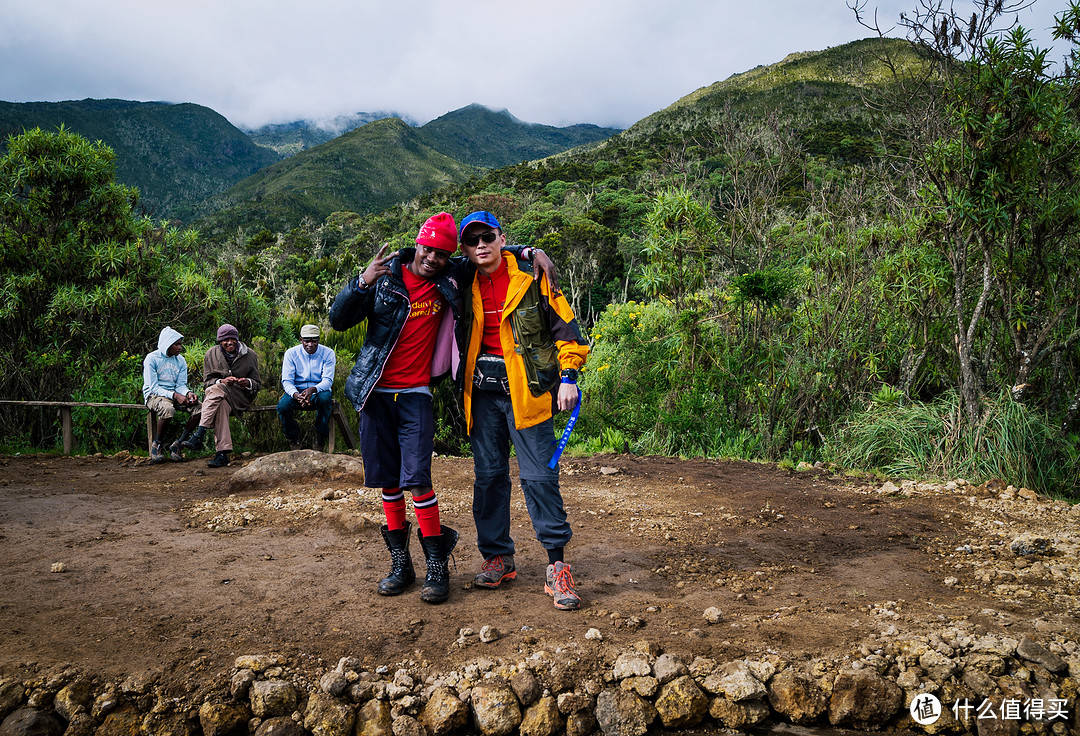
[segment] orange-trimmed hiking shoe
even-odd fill
[[[485,588],[493,589],[498,587],[502,582],[516,578],[516,570],[513,555],[497,555],[483,562],[481,572],[474,577],[474,585]]]
[[[557,562],[547,566],[545,592],[553,597],[555,608],[562,610],[577,610],[580,606],[580,599],[574,588],[574,583],[571,573],[571,566],[562,562]]]

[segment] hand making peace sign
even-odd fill
[[[361,288],[369,288],[374,285],[379,277],[391,272],[387,264],[393,258],[398,255],[397,251],[384,255],[389,246],[389,243],[384,243],[374,258],[364,271],[359,276],[360,284]]]

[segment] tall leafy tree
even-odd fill
[[[679,308],[685,296],[703,288],[710,271],[707,255],[714,248],[719,225],[709,208],[698,201],[690,190],[680,187],[673,187],[658,193],[646,218],[646,233],[643,244],[645,262],[637,281],[643,292],[650,296],[669,296]]]
[[[1033,3],[976,0],[968,11],[924,0],[911,12],[900,15],[909,37],[933,62],[932,94],[913,97],[924,135],[909,152],[924,182],[918,209],[927,224],[923,233],[937,244],[952,269],[950,305],[958,388],[967,421],[972,426],[980,421],[983,394],[1009,387],[1016,399],[1024,398],[1039,366],[1073,347],[1080,336],[1077,283],[1080,266],[1073,254],[1080,232],[1080,82],[1071,64],[1057,70],[1016,21],[1017,13]],[[1058,20],[1055,38],[1070,43],[1070,57],[1075,58],[1080,12],[1075,2]]]
[[[138,191],[115,182],[113,153],[105,144],[91,142],[61,127],[56,133],[37,129],[9,138],[6,153],[0,160],[0,396],[19,399],[69,399],[92,372],[105,370],[124,350],[140,355],[153,347],[158,331],[167,323],[193,334],[208,334],[215,321],[226,319],[239,325],[249,334],[266,331],[271,311],[251,294],[229,289],[229,274],[214,279],[188,255],[196,245],[198,234],[161,228],[135,213]]]

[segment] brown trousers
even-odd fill
[[[214,433],[216,451],[221,452],[231,451],[233,447],[229,422],[229,418],[232,412],[232,408],[227,399],[225,386],[221,384],[214,384],[207,389],[202,404],[200,427],[212,428]]]

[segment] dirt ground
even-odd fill
[[[444,523],[461,531],[449,602],[434,607],[419,601],[419,585],[396,599],[375,595],[375,584],[388,570],[388,555],[378,532],[380,498],[356,474],[241,489],[230,478],[250,457],[221,470],[206,469],[203,459],[153,466],[125,457],[42,457],[0,457],[0,675],[25,680],[71,665],[102,678],[148,677],[192,687],[192,682],[229,670],[238,655],[281,653],[296,667],[317,673],[352,655],[370,667],[407,661],[445,670],[480,657],[512,659],[571,641],[615,651],[645,638],[679,654],[726,659],[774,654],[793,660],[840,657],[888,629],[917,632],[963,620],[983,631],[1077,638],[1077,591],[1055,586],[1050,572],[1023,592],[1012,590],[974,561],[1009,567],[1008,541],[1019,532],[1077,528],[1066,507],[1035,500],[1024,513],[995,510],[995,488],[881,491],[882,482],[813,470],[796,473],[765,464],[612,455],[563,459],[563,490],[575,537],[566,552],[584,605],[577,613],[556,611],[542,589],[546,556],[533,535],[519,490],[512,510],[519,576],[495,592],[470,587],[480,563],[470,515],[472,468],[470,459],[436,457],[433,473]],[[502,632],[494,643],[458,645],[459,630],[487,626]],[[710,624],[702,614],[714,606],[723,619]],[[423,556],[414,539],[413,558],[422,571]]]

